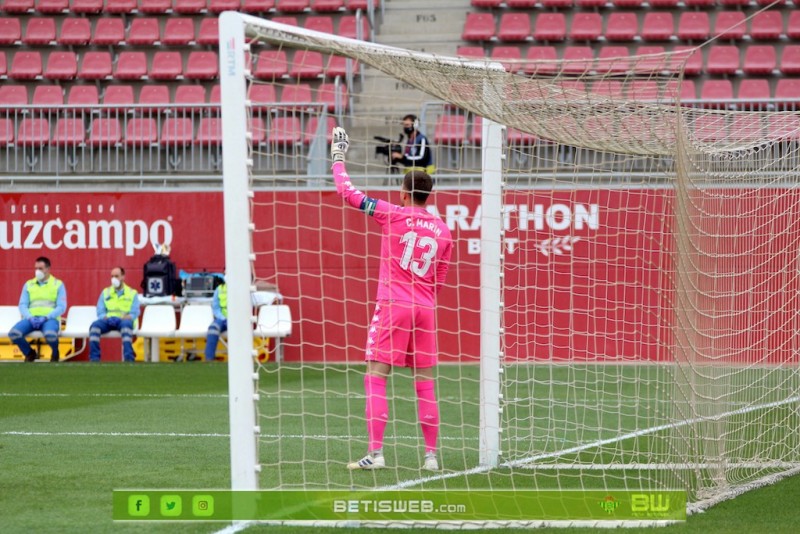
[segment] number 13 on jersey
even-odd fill
[[[415,274],[422,277],[426,275],[429,270],[438,250],[438,243],[434,238],[426,236],[418,239],[418,234],[414,231],[409,231],[404,234],[400,240],[405,246],[400,262],[400,266],[406,270],[410,269]],[[412,260],[414,247],[423,249],[420,259]]]

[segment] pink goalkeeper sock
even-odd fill
[[[435,384],[433,380],[422,380],[415,382],[415,387],[418,400],[418,413],[422,432],[425,443],[426,453],[431,452],[435,452],[439,429],[439,416],[438,407],[435,394]]]
[[[370,375],[365,375],[364,382],[366,397],[366,417],[369,442],[368,450],[371,452],[382,448],[385,429],[388,421],[388,405],[386,397],[386,388],[387,382],[386,378]]]

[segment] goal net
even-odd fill
[[[497,64],[475,59],[438,56],[339,37],[227,12],[221,19],[221,64],[229,317],[245,322],[229,332],[234,487],[272,489],[686,489],[693,510],[800,469],[799,276],[800,233],[797,229],[800,116],[792,113],[712,109],[685,101],[683,66],[695,50],[630,58]],[[411,376],[397,369],[388,384],[389,412],[385,449],[388,470],[351,473],[345,465],[367,453],[363,362],[378,280],[379,228],[364,214],[345,205],[332,186],[327,145],[332,124],[345,126],[352,142],[346,165],[354,183],[374,197],[398,203],[399,178],[388,161],[405,113],[417,114],[435,152],[435,191],[430,209],[441,216],[454,235],[454,261],[437,311],[440,473],[420,472],[423,446]],[[283,341],[285,360],[252,363],[250,290],[261,280],[276,284],[293,314],[293,334]],[[271,70],[277,60],[292,67]]]

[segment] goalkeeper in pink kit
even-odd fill
[[[436,296],[443,286],[448,271],[452,248],[452,239],[448,228],[440,218],[429,213],[425,207],[432,188],[432,177],[421,171],[411,171],[405,175],[400,195],[401,206],[368,197],[352,185],[347,174],[344,161],[349,142],[345,130],[338,127],[333,130],[331,150],[334,177],[338,193],[351,205],[371,216],[381,226],[382,236],[377,300],[374,315],[369,326],[366,353],[367,370],[364,380],[366,399],[366,415],[369,443],[367,456],[348,465],[349,469],[377,469],[386,467],[382,449],[384,434],[389,414],[386,392],[387,380],[393,366],[413,368],[420,424],[425,444],[424,470],[439,470],[436,452],[439,425],[439,414],[435,393],[434,370],[437,360],[435,321]]]

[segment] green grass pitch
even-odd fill
[[[224,364],[186,363],[130,366],[117,364],[0,365],[0,531],[6,533],[27,532],[217,532],[227,525],[218,523],[154,524],[113,523],[111,519],[112,489],[141,488],[202,488],[223,489],[229,487],[227,369]],[[422,453],[410,377],[400,372],[391,383],[393,421],[387,429],[387,459],[394,468],[378,473],[347,473],[342,462],[362,456],[365,449],[361,366],[332,368],[325,373],[284,366],[281,371],[269,365],[262,372],[261,410],[263,486],[321,485],[326,479],[336,486],[386,487],[409,480],[426,487],[506,487],[535,479],[538,486],[573,487],[577,482],[577,472],[525,472],[515,479],[510,470],[428,481],[419,469]],[[659,532],[758,532],[769,526],[770,532],[795,532],[800,516],[796,501],[800,491],[800,477],[792,477],[772,486],[753,491]],[[474,466],[477,453],[471,450],[464,459],[459,449],[476,438],[478,386],[471,380],[477,369],[442,366],[438,388],[442,412],[442,462],[448,474]],[[566,427],[558,430],[558,442],[539,441],[534,449],[544,451],[600,435],[580,436]],[[299,527],[254,526],[246,532],[311,532]],[[280,471],[273,466],[280,452],[285,462]],[[631,415],[641,411],[641,403],[630,403]],[[527,417],[521,407],[514,409],[514,417]],[[599,416],[583,411],[572,415],[588,418]],[[556,529],[552,532],[583,532],[587,530]],[[533,427],[548,430],[546,420]],[[330,417],[320,417],[325,404]],[[593,399],[595,405],[602,408],[604,400]],[[385,531],[362,528],[361,533]],[[317,528],[323,532],[342,532]]]

